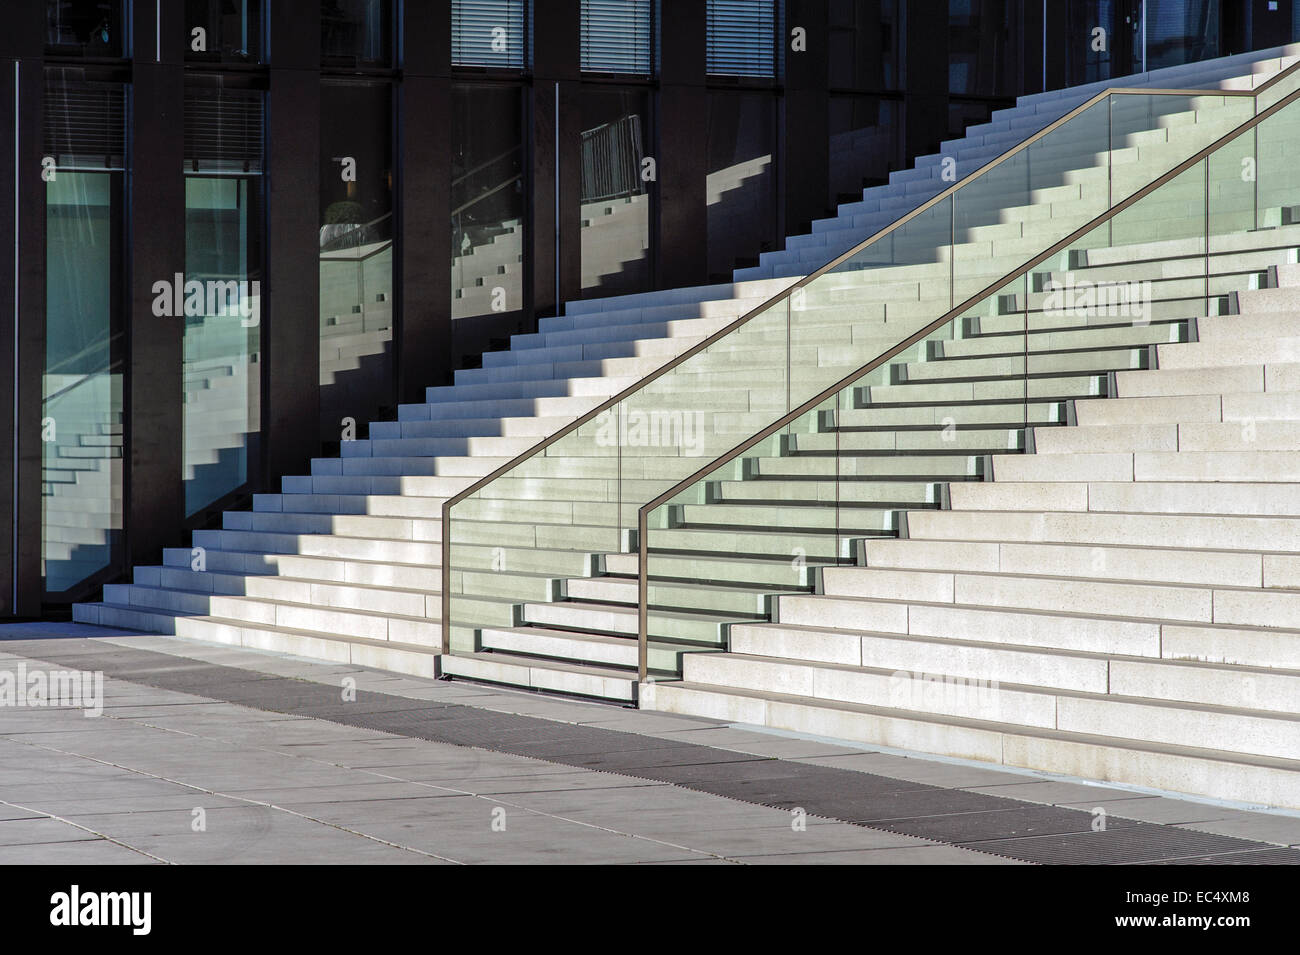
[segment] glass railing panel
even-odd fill
[[[1214,236],[1245,232],[1257,228],[1260,223],[1258,212],[1258,182],[1257,149],[1258,127],[1236,137],[1209,156],[1209,232],[1213,248]]]
[[[1205,193],[1206,162],[1201,160],[1076,241],[1063,257],[1056,257],[1053,268],[1036,270],[1027,315],[1028,394],[1031,410],[1035,401],[1064,403],[1109,396],[1113,373],[1152,368],[1158,345],[1188,340],[1192,320],[1206,312],[1205,235],[1206,210]],[[1042,449],[1050,452],[1054,446],[1044,443]]]
[[[860,562],[873,543],[897,539],[910,511],[933,511],[943,503],[948,485],[981,479],[993,454],[1019,453],[1024,448],[1025,402],[1023,311],[1027,281],[1022,277],[809,407],[772,436],[686,485],[647,515],[647,627],[650,675],[677,679],[690,652],[724,649],[762,653],[755,641],[798,638],[798,632],[777,636],[745,630],[746,623],[769,618],[777,602],[812,593],[827,569]],[[683,640],[679,606],[683,595],[713,614],[712,627]],[[848,627],[873,630],[869,611]]]
[[[1008,350],[1018,308],[1022,338],[1032,310],[1030,290],[1044,292],[1038,273],[1028,277],[1022,267],[1096,218],[1098,214],[1185,160],[1254,113],[1249,97],[1119,94],[1106,100],[1105,115],[1089,107],[953,192],[922,208],[697,353],[687,355],[574,432],[563,435],[453,506],[448,524],[453,615],[469,633],[486,618],[510,619],[499,607],[522,593],[557,593],[553,580],[575,572],[546,561],[544,551],[580,556],[581,575],[600,565],[600,555],[631,548],[640,507],[676,484],[693,485],[716,459],[746,443],[746,437],[781,422],[775,449],[783,459],[826,439],[819,429],[828,409],[788,424],[782,417],[825,394],[888,351],[900,349],[871,373],[886,378],[839,400],[853,402],[869,387],[928,391],[969,402],[994,400],[1012,376],[1023,417],[1035,411],[1028,353]],[[475,508],[486,508],[509,526],[523,527],[516,542],[497,543],[503,566],[490,577],[461,575],[461,559],[485,560],[473,528]],[[1110,222],[1104,235],[1092,234],[1051,257],[1047,268],[1071,269],[1071,255],[1108,251],[1114,239]],[[1121,151],[1126,165],[1146,164],[1147,179],[1116,177]],[[977,303],[934,332],[926,329],[971,298]],[[681,507],[711,506],[710,488],[698,489]],[[706,520],[694,540],[705,548],[719,544]],[[839,484],[838,463],[823,475],[812,462],[812,479]],[[664,512],[660,531],[679,530],[682,516]],[[1196,197],[1170,190],[1159,200],[1186,205]],[[988,454],[966,454],[962,444],[948,457],[984,461]],[[577,492],[592,481],[604,481],[594,498]],[[945,374],[958,367],[988,372],[959,378]],[[762,467],[749,448],[739,469]],[[518,549],[530,569],[521,571],[510,550]],[[496,602],[490,615],[481,612],[485,596]],[[1043,354],[1061,350],[1044,337]],[[1022,193],[1025,206],[1009,206]],[[1018,278],[1003,290],[1008,273]]]
[[[950,261],[953,201],[950,195],[921,210],[893,230],[793,292],[791,301],[790,376],[791,407],[796,407],[951,308],[952,296]]]
[[[1300,89],[1300,72],[1294,72],[1293,65],[1294,57],[1289,57],[1282,60],[1285,65],[1283,72],[1270,81],[1266,81],[1258,90],[1254,98],[1256,111],[1262,112],[1279,103],[1292,93]],[[1285,72],[1286,69],[1292,69],[1292,72]]]
[[[557,581],[594,574],[607,555],[634,551],[639,505],[731,449],[763,425],[783,416],[789,407],[786,373],[789,319],[788,301],[782,300],[744,325],[745,334],[724,337],[621,401],[605,409],[452,506],[444,531],[450,541],[449,586],[453,649],[475,649],[478,630],[527,620],[527,604],[547,601],[560,592]],[[567,387],[582,392],[584,379],[576,379]]]
[[[1112,155],[1111,204],[1120,202],[1254,116],[1254,100],[1250,96],[1127,94],[1112,97],[1110,138]]]
[[[1103,99],[1087,107],[955,193],[954,252],[954,304],[976,295],[1037,253],[1108,208],[1109,157],[1107,153],[1109,100]]]
[[[1297,192],[1297,167],[1300,147],[1300,103],[1293,102],[1265,119],[1256,128],[1255,146],[1256,150],[1255,176],[1258,228],[1278,228],[1300,222],[1300,196]]]

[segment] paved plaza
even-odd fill
[[[1018,864],[1038,862],[1127,862],[1294,863],[1300,860],[1300,817],[776,734],[715,722],[302,660],[287,656],[77,625],[43,623],[0,627],[0,672],[103,671],[102,716],[89,719],[80,708],[33,705],[0,707],[0,862],[59,864],[260,863],[683,863]]]

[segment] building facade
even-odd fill
[[[0,616],[56,614],[240,502],[385,417],[546,317],[583,298],[721,282],[871,185],[1022,95],[1290,42],[1300,24],[1300,4],[1187,0],[455,0],[11,0],[0,46],[0,364],[11,381],[0,393],[0,483],[11,505],[0,508]]]

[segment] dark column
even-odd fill
[[[450,16],[442,4],[407,3],[405,7],[402,60],[403,80],[398,88],[395,163],[397,171],[396,238],[397,254],[395,282],[397,315],[395,329],[397,401],[411,404],[424,400],[424,387],[451,383],[454,360],[450,306],[450,159],[449,138],[451,131],[450,47]]]
[[[706,78],[706,27],[705,6],[695,0],[661,0],[660,78],[661,86],[657,112],[658,227],[656,236],[658,272],[656,286],[663,289],[707,282],[707,134],[709,118]]]
[[[319,450],[319,286],[320,0],[275,0],[270,7],[271,68],[269,72],[267,272],[269,308],[264,312],[262,390],[264,485],[269,486],[279,475],[304,473]]]
[[[531,202],[531,229],[529,235],[533,266],[533,316],[555,315],[563,301],[579,298],[581,288],[580,219],[581,164],[580,160],[581,106],[579,95],[580,59],[580,0],[552,0],[534,17],[534,79],[529,121],[529,149],[532,165]],[[558,261],[556,254],[556,233],[560,236]],[[557,141],[559,160],[556,164]]]
[[[0,508],[0,613],[32,617],[41,611],[41,442],[42,374],[44,366],[45,191],[41,175],[43,112],[43,5],[28,1],[13,12],[0,43],[0,127],[6,147],[0,161],[0,275],[0,373],[11,385],[0,390],[0,487],[11,496]],[[17,134],[16,166],[13,138]]]
[[[827,214],[829,143],[828,90],[828,13],[825,3],[818,0],[790,0],[786,9],[784,35],[779,38],[784,47],[785,75],[780,122],[781,163],[778,175],[783,202],[782,219],[777,234],[785,236],[809,232],[812,220]],[[806,49],[801,52],[791,50],[791,34],[796,27],[806,30]]]
[[[126,322],[127,364],[125,409],[127,449],[125,523],[130,563],[158,563],[163,547],[173,544],[184,518],[183,451],[183,318],[153,315],[154,283],[185,271],[183,54],[185,33],[180,5],[162,5],[162,31],[156,29],[154,4],[133,4],[137,56],[134,63],[130,137],[131,171],[128,180],[128,236],[126,242],[130,272]],[[161,36],[161,61],[155,60]]]

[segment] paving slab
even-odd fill
[[[53,640],[31,625],[1,647],[11,660],[105,671],[106,716],[92,720],[73,710],[20,710],[0,728],[0,794],[0,862],[14,856],[3,835],[8,825],[26,859],[156,857],[172,862],[373,862],[407,864],[526,862],[660,863],[989,864],[1223,859],[1224,864],[1296,863],[1300,853],[1281,847],[1299,820],[941,760],[927,759],[715,722],[313,662],[272,654],[115,632],[85,640],[96,628],[61,626]],[[1095,805],[1109,813],[1105,833],[1090,830]],[[355,700],[345,701],[341,687],[348,676],[357,688]],[[205,831],[193,832],[194,808],[204,809]]]
[[[47,817],[0,820],[0,846],[17,846],[57,842],[80,841],[97,838],[95,834],[62,821]]]
[[[1226,818],[1208,821],[1182,824],[1184,828],[1276,844],[1280,846],[1300,848],[1300,818],[1262,813],[1243,813],[1238,811],[1228,810],[1231,814]]]
[[[752,865],[992,865],[1019,864],[1016,860],[998,857],[951,846],[924,845],[912,847],[820,852],[738,856],[735,861]]]
[[[86,865],[146,865],[161,864],[159,861],[131,848],[122,846],[105,839],[92,839],[83,841],[36,844],[13,846],[0,846],[0,865],[56,865],[63,866]]]

